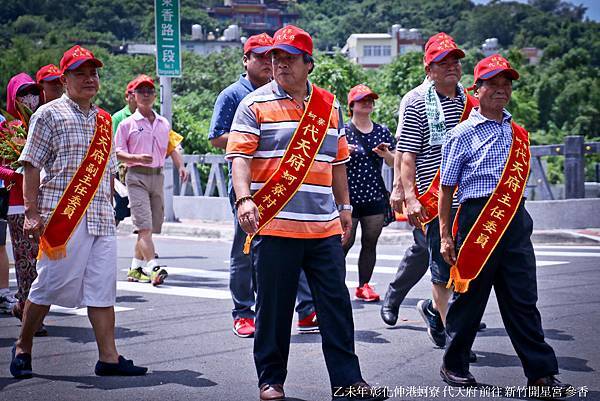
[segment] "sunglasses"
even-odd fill
[[[135,88],[135,93],[142,94],[155,94],[155,89],[153,88],[137,88],[136,90]]]

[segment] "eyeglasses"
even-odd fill
[[[138,88],[134,90],[136,91],[135,92],[139,94],[148,94],[150,95],[155,94],[155,89],[153,88]]]

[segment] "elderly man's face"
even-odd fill
[[[312,66],[312,63],[304,63],[302,54],[294,55],[281,50],[277,49],[272,51],[272,60],[274,79],[285,88],[287,86],[296,86],[307,81],[309,72]]]
[[[479,99],[481,108],[485,110],[493,110],[498,111],[503,109],[507,105],[510,100],[512,92],[512,80],[501,73],[490,79],[485,80],[480,88],[476,91],[476,95]]]
[[[462,74],[462,69],[460,59],[454,55],[450,55],[436,63],[433,62],[425,69],[431,79],[437,84],[446,86],[457,85],[461,78]]]
[[[76,69],[65,72],[61,79],[66,88],[68,95],[73,99],[89,101],[97,94],[100,86],[99,77],[96,66],[91,61],[87,61],[77,68]]]

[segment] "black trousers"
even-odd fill
[[[536,305],[537,299],[536,262],[531,238],[533,222],[522,201],[512,221],[478,277],[470,283],[469,290],[462,294],[456,294],[449,308],[446,320],[446,328],[448,339],[443,361],[446,368],[457,373],[464,374],[469,371],[469,352],[474,340],[492,288],[494,288],[504,326],[522,364],[526,378],[533,380],[558,373],[558,365],[554,351],[545,341],[539,312]],[[487,197],[464,201],[460,212],[457,239],[459,248],[485,204]]]
[[[312,295],[319,323],[322,340],[322,348],[332,387],[345,387],[362,380],[358,359],[354,351],[354,329],[350,298],[345,282],[345,260],[339,235],[321,239],[298,239],[269,236],[256,236],[252,245],[252,257],[256,273],[257,292],[256,305],[256,330],[254,340],[254,358],[258,376],[259,384],[283,384],[286,378],[293,313],[300,271],[304,269]]]
[[[409,291],[417,284],[426,273],[429,267],[429,253],[425,236],[423,232],[418,229],[414,229],[413,232],[414,243],[406,249],[404,256],[398,267],[396,274],[393,280],[389,285],[386,297],[386,302],[392,307],[397,308],[401,305]]]

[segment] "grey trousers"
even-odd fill
[[[429,254],[425,234],[420,230],[414,228],[413,233],[414,243],[406,250],[403,258],[401,261],[396,274],[393,280],[389,285],[384,301],[384,306],[396,309],[401,305],[409,291],[415,286],[428,270],[429,264]]]
[[[230,254],[230,269],[229,286],[234,306],[232,312],[233,319],[244,318],[255,318],[255,313],[252,308],[255,304],[255,274],[250,255],[243,254],[243,249],[246,237],[246,234],[239,225],[236,211],[234,207],[235,194],[230,190],[230,201],[234,217],[234,237]],[[295,308],[300,320],[306,317],[315,311],[311,292],[304,271],[301,271],[297,293],[297,303]]]

